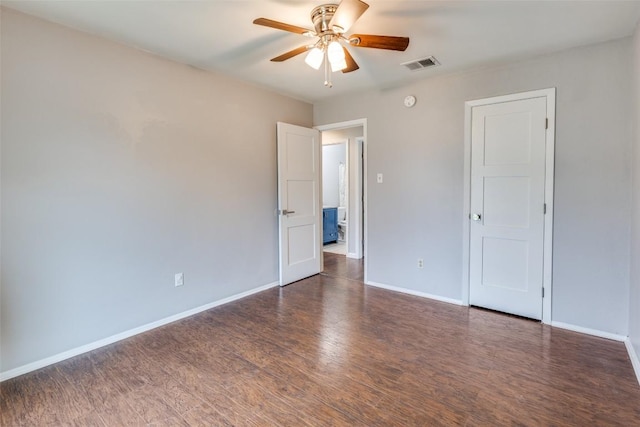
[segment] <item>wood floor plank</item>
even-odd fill
[[[90,403],[83,394],[77,389],[63,376],[59,375],[55,368],[42,369],[23,376],[20,381],[14,379],[2,384],[2,400],[5,400],[5,394],[11,397],[11,401],[6,400],[2,407],[3,417],[7,419],[7,425],[37,425],[70,423],[74,420],[87,414],[93,409]]]
[[[83,426],[159,425],[166,426],[422,426],[453,425],[482,426],[599,425],[640,426],[640,388],[623,344],[554,328],[525,319],[474,308],[462,307],[367,286],[362,283],[362,261],[325,253],[325,272],[283,288],[274,288],[216,308],[0,384],[0,421],[3,426],[31,426],[50,425]]]
[[[143,419],[146,424],[161,425],[186,425],[186,423],[180,416],[176,409],[169,405],[161,396],[162,390],[147,384],[134,391],[127,394],[126,397],[128,402],[136,413]]]
[[[144,420],[137,411],[136,412],[128,401],[128,394],[119,395],[119,394],[109,399],[108,404],[96,407],[96,412],[107,426],[139,426],[144,424]]]
[[[182,417],[188,425],[192,426],[203,427],[215,426],[224,427],[230,427],[234,425],[231,422],[210,406],[202,403],[196,406],[182,415]]]
[[[64,422],[60,425],[64,427],[109,427],[95,410],[91,412],[70,421]]]

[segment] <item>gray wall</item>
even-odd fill
[[[631,88],[631,39],[616,41],[569,50],[547,56],[494,68],[428,79],[408,85],[331,99],[314,105],[314,124],[319,125],[361,118],[368,118],[368,277],[370,281],[461,300],[462,260],[464,101],[557,86],[557,110],[553,287],[553,320],[625,336],[628,331],[630,194]],[[417,95],[418,103],[409,110],[402,105],[407,94]],[[425,268],[421,270],[416,267],[416,258],[425,258]],[[384,183],[376,184],[375,179],[377,172],[384,172]]]
[[[312,106],[224,77],[202,71],[5,9],[1,20],[2,160],[1,371],[5,371],[277,280],[276,162],[275,121],[312,126]],[[174,273],[185,272],[185,286],[174,288]]]
[[[322,138],[323,144],[329,144],[348,140],[363,136],[363,126],[355,126],[349,128],[337,130],[325,131],[322,132]]]
[[[322,160],[323,202],[323,207],[338,207],[340,199],[339,194],[339,167],[340,163],[345,164],[346,168],[346,143],[337,143],[339,144],[323,145],[322,150]]]
[[[640,22],[636,29],[633,48],[634,64],[634,71],[633,73],[635,86],[634,90],[635,102],[635,132],[633,144],[633,183],[632,192],[633,202],[632,213],[631,280],[629,330],[630,339],[634,347],[636,354],[640,356]],[[640,378],[640,371],[638,375]]]

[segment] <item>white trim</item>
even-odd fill
[[[612,333],[598,330],[561,322],[556,321],[552,321],[551,326],[572,331],[594,336],[608,339],[621,342],[625,341],[628,337],[621,335]]]
[[[333,130],[337,130],[356,127],[361,126],[366,126],[367,118],[361,118],[363,119],[358,119],[341,122],[334,123],[314,126],[314,128],[322,132],[322,131]]]
[[[430,299],[438,301],[452,304],[457,305],[465,305],[461,300],[449,298],[417,291],[410,289],[369,281],[365,283],[366,285],[379,288],[411,295]]]
[[[348,144],[349,140],[349,138],[342,140],[336,140],[332,142],[325,142],[323,140],[321,145],[322,147],[335,145],[344,144]]]
[[[353,222],[352,220],[350,226],[354,227],[354,232],[355,250],[354,254],[356,259],[361,259],[363,256],[363,220],[362,216],[363,210],[363,204],[365,175],[363,158],[364,154],[363,150],[364,146],[364,137],[356,137],[354,142],[356,155],[355,164],[356,171],[355,178],[355,186],[356,190],[355,199],[355,208],[352,214]]]
[[[551,95],[555,96],[556,88],[549,88],[545,89],[542,89],[524,92],[510,94],[499,96],[468,101],[464,102],[472,107],[478,106],[489,105],[514,101],[518,100],[527,99],[550,96]]]
[[[347,258],[356,259],[360,259],[362,258],[360,255],[359,257],[357,253],[348,252],[346,255]]]
[[[640,359],[637,354],[633,345],[629,337],[627,337],[624,341],[626,348],[634,370],[638,382],[640,385]]]
[[[345,191],[346,215],[345,219],[347,222],[347,230],[344,234],[344,241],[346,246],[346,250],[348,251],[349,245],[349,230],[351,226],[350,222],[352,214],[350,204],[352,196],[350,190],[351,181],[350,177],[352,168],[350,154],[350,146],[352,138],[347,138],[345,145]],[[324,179],[323,174],[320,178]],[[339,239],[339,233],[337,230],[338,237]],[[339,218],[336,219],[339,221]]]
[[[547,100],[547,111],[548,125],[546,138],[547,148],[546,146],[545,183],[545,197],[546,211],[544,227],[544,232],[543,287],[545,291],[545,296],[543,299],[543,315],[542,322],[548,324],[552,322],[552,287],[553,277],[552,273],[553,253],[553,229],[554,201],[555,135],[556,113],[555,109],[556,105],[556,88],[545,89]]]
[[[363,156],[363,208],[364,214],[362,219],[363,229],[362,239],[364,240],[364,280],[366,284],[368,273],[368,222],[367,218],[368,214],[368,194],[367,183],[368,179],[367,164],[368,139],[367,120],[366,118],[352,120],[322,125],[313,126],[313,127],[321,132],[331,130],[338,130],[362,126],[363,128],[362,144]]]
[[[470,281],[470,223],[469,219],[471,208],[470,204],[471,190],[471,138],[472,108],[470,103],[466,101],[465,106],[464,141],[464,156],[463,160],[464,164],[463,187],[463,208],[462,229],[463,233],[462,252],[462,287],[461,298],[464,305],[469,305]]]
[[[238,300],[259,292],[278,286],[279,282],[277,281],[243,292],[173,315],[114,335],[40,360],[0,373],[0,382],[34,371],[70,358],[99,348],[151,330],[224,304]]]
[[[464,102],[465,104],[464,145],[464,185],[463,216],[463,248],[462,301],[463,305],[469,305],[469,290],[470,282],[469,271],[470,229],[469,225],[471,184],[471,135],[472,108],[477,106],[493,104],[533,98],[546,97],[548,125],[546,133],[545,186],[545,200],[547,211],[544,220],[544,229],[543,244],[544,248],[543,271],[543,284],[544,292],[542,316],[542,323],[552,324],[552,273],[553,247],[552,243],[553,237],[553,209],[555,137],[555,122],[556,88],[550,88]]]
[[[363,231],[361,237],[363,244],[364,270],[364,274],[363,276],[365,283],[368,277],[368,246],[369,242],[368,233],[368,145],[367,126],[364,129],[364,137],[362,141],[363,166],[363,173],[362,177],[363,181],[363,212],[362,223]]]

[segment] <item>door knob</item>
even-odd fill
[[[287,215],[295,213],[295,211],[289,211],[285,209],[286,210],[282,210],[282,214],[285,215]]]
[[[481,217],[481,214],[473,214],[472,219],[475,221],[480,221]]]

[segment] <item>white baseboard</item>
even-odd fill
[[[363,257],[357,255],[359,254],[355,253],[348,252],[346,255],[347,258],[356,259],[360,259]]]
[[[464,305],[461,300],[454,299],[440,296],[426,293],[409,289],[370,281],[368,281],[364,284],[371,286],[389,290],[407,294],[421,297],[457,305]]]
[[[624,342],[630,358],[638,382],[640,385],[640,360],[630,339],[627,337]]]
[[[551,326],[555,327],[585,334],[599,337],[613,340],[623,342],[628,338],[622,335],[612,333],[583,327],[556,321],[552,321]]]
[[[48,357],[4,372],[0,372],[0,382],[7,380],[67,359],[96,349],[150,330],[157,328],[176,321],[224,304],[244,298],[253,294],[278,286],[279,282],[274,282],[243,292],[176,314],[106,338]]]

